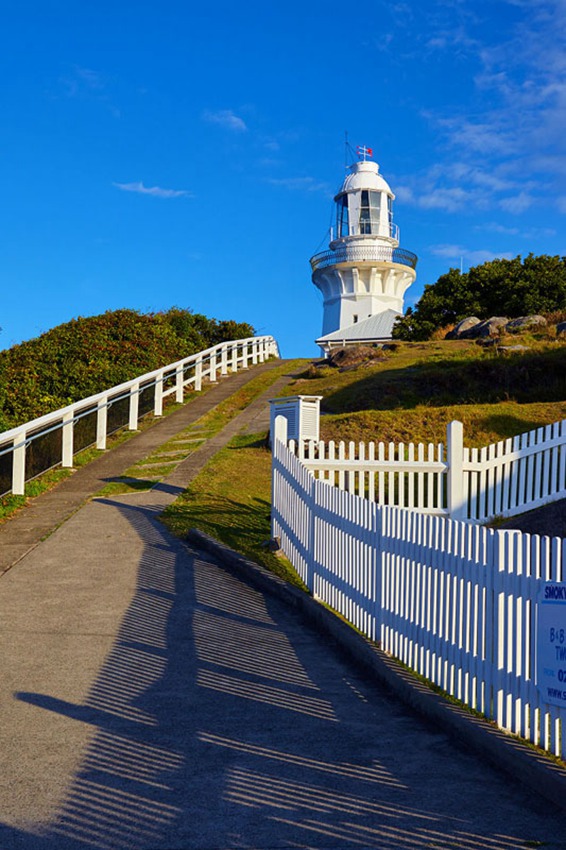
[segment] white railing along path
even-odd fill
[[[272,336],[260,336],[222,343],[52,412],[0,434],[0,459],[11,457],[12,467],[10,476],[11,486],[3,489],[17,495],[24,494],[26,481],[33,477],[26,469],[30,447],[38,440],[53,432],[60,432],[61,439],[57,449],[58,455],[42,471],[57,465],[72,467],[75,450],[75,432],[77,424],[88,415],[96,418],[94,439],[90,442],[100,449],[105,449],[109,431],[108,422],[109,408],[123,400],[127,405],[127,412],[120,426],[135,431],[143,414],[140,410],[140,396],[148,391],[152,392],[151,410],[156,417],[162,415],[164,400],[173,394],[176,402],[183,402],[185,390],[200,391],[205,378],[212,382],[225,375],[264,361],[271,356],[279,356],[277,343]]]

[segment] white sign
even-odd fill
[[[566,708],[566,583],[549,582],[543,585],[538,600],[537,683],[542,698],[544,702]]]

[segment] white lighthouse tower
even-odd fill
[[[316,341],[327,354],[331,348],[390,340],[394,320],[403,310],[404,293],[416,278],[416,255],[399,247],[399,230],[393,222],[392,205],[395,196],[379,171],[378,163],[368,158],[373,154],[370,148],[362,147],[357,149],[360,159],[349,167],[345,180],[335,198],[336,208],[336,226],[330,237],[329,249],[311,258],[313,284],[323,293],[324,309],[322,336]]]

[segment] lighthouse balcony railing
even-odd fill
[[[332,250],[328,250],[315,255],[309,260],[313,271],[341,263],[386,262],[405,265],[415,270],[418,258],[414,253],[400,248],[393,248],[383,245],[374,245],[370,244],[366,246],[358,245],[344,245]]]

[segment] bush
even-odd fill
[[[4,430],[99,392],[224,341],[252,336],[255,331],[250,324],[231,321],[218,321],[175,307],[164,313],[144,314],[128,309],[107,312],[98,316],[76,318],[49,331],[36,338],[0,352],[0,429]]]
[[[523,261],[520,256],[512,260],[498,259],[472,268],[465,274],[453,268],[439,278],[435,284],[425,286],[424,293],[414,309],[408,308],[404,316],[396,320],[392,337],[403,340],[420,341],[430,339],[439,328],[454,324],[471,315],[483,319],[493,316],[507,316],[511,318],[537,313],[549,313],[566,310],[566,257],[529,254]]]

